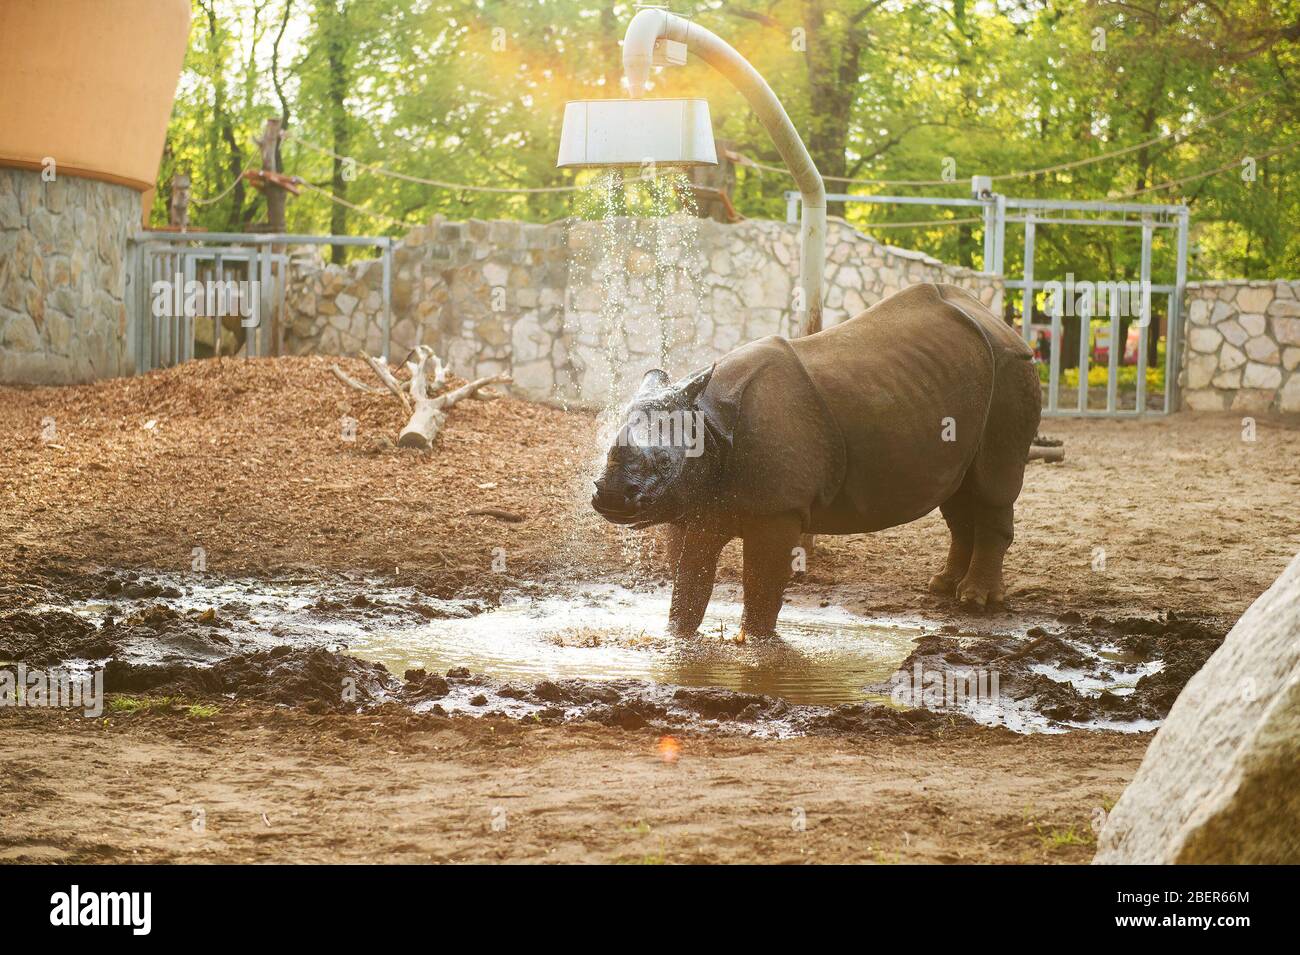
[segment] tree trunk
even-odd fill
[[[332,149],[336,156],[332,162],[331,191],[336,198],[345,199],[347,195],[347,180],[344,173],[344,160],[340,157],[348,156],[350,147],[350,129],[345,100],[349,85],[349,73],[346,56],[348,39],[346,5],[335,6],[334,0],[326,0],[322,7],[326,12],[327,27],[325,40],[328,65],[328,108],[331,119]],[[348,235],[346,207],[337,202],[332,204],[330,227],[332,235]],[[343,264],[346,257],[346,246],[332,245],[330,253],[331,263]]]
[[[805,57],[808,82],[811,123],[809,134],[809,150],[822,177],[845,177],[847,168],[846,157],[852,102],[857,89],[862,36],[856,23],[849,25],[836,57],[836,43],[827,33],[824,0],[804,0],[804,23],[806,31]],[[828,202],[827,215],[844,217],[845,204],[841,202]],[[832,179],[827,185],[827,192],[844,192],[846,183]]]

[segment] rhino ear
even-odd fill
[[[637,392],[637,397],[641,397],[661,390],[668,386],[670,381],[668,375],[661,369],[655,368],[646,372]]]
[[[678,387],[680,393],[687,406],[694,406],[700,396],[704,391],[713,375],[716,364],[692,375],[683,381]]]

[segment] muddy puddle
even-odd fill
[[[0,663],[20,659],[37,666],[104,666],[109,690],[216,694],[339,711],[392,700],[425,712],[487,714],[549,722],[592,720],[630,727],[647,725],[777,736],[814,732],[919,732],[974,723],[1026,732],[1062,732],[1073,728],[1145,731],[1156,727],[1181,687],[1222,638],[1212,625],[1178,620],[1060,620],[989,632],[917,618],[867,619],[836,606],[792,600],[782,612],[780,636],[735,644],[741,608],[738,594],[720,590],[698,638],[682,641],[664,635],[669,594],[604,585],[565,588],[528,585],[490,599],[445,599],[375,579],[230,580],[107,573],[75,599],[48,601],[0,617]]]

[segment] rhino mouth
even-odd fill
[[[614,502],[603,498],[598,494],[592,496],[591,503],[594,510],[609,522],[619,525],[630,526],[634,529],[644,529],[654,525],[673,521],[679,517],[681,509],[671,498],[654,500],[644,506],[632,506],[625,502]]]

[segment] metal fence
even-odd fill
[[[138,231],[128,247],[128,339],[137,374],[195,358],[197,330],[210,326],[215,350],[221,350],[223,319],[239,321],[244,337],[239,353],[247,357],[281,354],[286,320],[285,303],[293,262],[290,250],[294,247],[331,245],[379,248],[382,258],[383,358],[389,360],[393,240],[386,237],[319,236],[270,233],[225,233]],[[233,303],[226,293],[230,289],[240,291]],[[251,301],[244,301],[244,292],[251,294]]]
[[[1043,412],[1045,416],[1102,416],[1119,417],[1168,412],[1176,408],[1182,341],[1181,313],[1186,280],[1189,216],[1186,206],[1113,202],[1014,198],[982,190],[979,198],[829,194],[827,201],[902,205],[945,206],[981,209],[983,220],[983,260],[985,273],[1004,275],[1007,224],[1023,224],[1022,277],[1004,279],[1005,289],[1020,292],[1021,334],[1041,354],[1044,337],[1049,335],[1048,376]],[[1139,310],[1133,325],[1140,329],[1135,360],[1135,389],[1132,409],[1122,407],[1118,375],[1123,358],[1121,298],[1110,294],[1108,315],[1091,315],[1087,301],[1080,316],[1077,396],[1073,404],[1062,404],[1061,385],[1062,371],[1063,317],[1059,306],[1049,310],[1050,322],[1034,322],[1036,293],[1064,286],[1067,276],[1044,278],[1035,275],[1035,239],[1043,226],[1141,228],[1140,274],[1137,278]],[[1167,294],[1164,376],[1165,388],[1155,408],[1147,389],[1148,332],[1152,319],[1151,296]],[[1094,334],[1099,324],[1109,331],[1105,408],[1093,407],[1089,390]],[[1176,229],[1175,266],[1171,281],[1154,283],[1152,273],[1153,237],[1158,229]],[[798,222],[800,196],[798,192],[786,192],[788,222]],[[1122,283],[1107,282],[1112,289]]]

